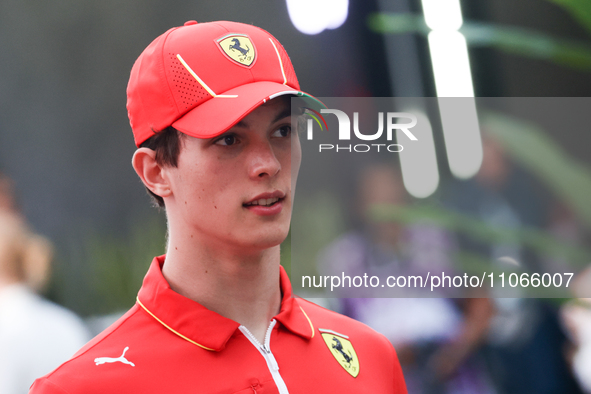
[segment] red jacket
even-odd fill
[[[363,324],[299,298],[294,298],[287,274],[281,269],[281,283],[283,298],[280,311],[271,322],[265,343],[261,344],[242,326],[171,290],[161,272],[164,256],[155,258],[145,278],[136,304],[114,324],[83,347],[71,359],[49,374],[35,381],[31,389],[31,394],[154,393],[371,393],[407,393],[400,366],[394,349],[387,339]]]

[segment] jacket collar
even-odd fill
[[[154,258],[138,295],[138,304],[142,308],[161,324],[184,339],[202,348],[213,351],[221,351],[239,326],[238,323],[206,308],[198,303],[173,291],[161,273],[165,255]],[[314,330],[312,323],[293,295],[290,281],[284,269],[280,266],[280,284],[283,296],[280,311],[274,318],[291,332],[306,339],[312,338]]]

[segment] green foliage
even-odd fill
[[[513,158],[541,180],[559,197],[564,200],[584,224],[591,230],[591,204],[589,204],[591,193],[591,169],[583,163],[573,159],[536,125],[519,119],[498,113],[489,112],[484,115],[482,121],[482,127],[497,138],[503,145],[505,149]]]
[[[368,25],[371,30],[377,33],[388,34],[421,33],[419,34],[427,35],[430,30],[426,24],[424,18],[421,16],[412,14],[390,13],[375,13],[368,16]]]
[[[587,228],[591,230],[591,205],[588,200],[591,193],[591,169],[586,165],[572,158],[555,144],[539,127],[521,120],[497,113],[487,113],[480,122],[482,126],[499,140],[513,159],[532,173],[564,201]],[[530,248],[543,256],[555,256],[567,259],[572,265],[582,267],[591,260],[591,251],[586,247],[566,244],[545,231],[529,228],[496,228],[469,216],[432,207],[399,208],[383,206],[374,208],[374,219],[407,223],[423,220],[428,220],[450,230],[462,233],[476,240],[489,243],[516,242]],[[585,71],[591,71],[591,45],[587,42],[572,40],[518,27],[472,22],[465,22],[460,30],[470,46],[488,46],[513,54],[547,61]],[[369,16],[368,25],[373,31],[386,34],[403,34],[413,33],[427,36],[430,31],[422,15],[381,13]],[[564,9],[587,30],[591,33],[591,0],[548,0]],[[482,271],[485,265],[490,272],[491,267],[486,258],[461,252],[456,259],[460,267],[467,271]]]
[[[488,46],[497,48],[506,52],[528,57],[551,61],[566,66],[586,71],[591,71],[591,45],[584,42],[556,37],[529,29],[515,27],[473,22],[465,22],[460,30],[470,46]],[[370,15],[368,22],[369,26],[374,32],[392,34],[417,33],[426,36],[430,30],[426,25],[423,17],[410,14],[393,14],[382,13]]]
[[[328,192],[320,192],[309,196],[302,194],[298,195],[292,219],[291,232],[291,270],[300,274],[304,272],[308,275],[317,275],[316,264],[319,252],[340,234],[344,233],[343,213],[337,198]],[[282,252],[282,258],[286,255]]]
[[[591,2],[588,0],[547,0],[550,2],[560,6],[572,15],[574,19],[575,19],[591,33]]]
[[[426,222],[431,223],[447,230],[463,234],[474,240],[490,244],[515,243],[528,247],[544,256],[551,256],[567,258],[573,265],[581,267],[588,263],[591,259],[591,250],[577,245],[569,244],[562,240],[557,239],[547,232],[533,228],[513,228],[494,226],[469,215],[444,209],[439,207],[422,205],[408,206],[377,205],[371,208],[372,219],[376,221],[392,221],[404,224],[410,224],[420,222]]]
[[[134,302],[143,279],[154,256],[163,254],[166,228],[161,218],[153,217],[142,223],[135,224],[126,235],[119,237],[107,234],[97,234],[89,235],[82,247],[81,253],[91,273],[88,283],[88,289],[86,303],[87,309],[83,314],[104,314],[128,309]]]
[[[584,42],[556,37],[529,29],[480,23],[466,23],[460,31],[464,34],[468,43],[472,46],[491,46],[512,54],[551,61],[566,66],[586,71],[591,71],[591,46]]]
[[[280,252],[281,250],[281,256],[280,258],[281,264],[284,268],[290,277],[291,277],[291,260],[292,262],[291,255],[291,232],[286,239],[281,245]]]

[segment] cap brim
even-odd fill
[[[263,81],[246,84],[227,91],[214,97],[195,108],[174,122],[171,126],[185,134],[198,138],[212,138],[222,134],[259,106],[270,100],[283,95],[292,95],[302,98],[308,105],[318,108],[327,108],[324,104],[312,96],[279,83]]]

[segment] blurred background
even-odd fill
[[[187,21],[231,20],[254,24],[271,32],[287,48],[303,90],[319,97],[449,97],[578,97],[566,105],[587,113],[591,88],[591,3],[577,0],[318,0],[164,1],[86,2],[67,0],[44,2],[4,0],[0,3],[0,164],[7,209],[27,223],[27,232],[41,236],[53,245],[51,263],[35,287],[40,294],[80,315],[92,334],[132,305],[151,258],[164,252],[165,215],[154,208],[129,163],[135,147],[125,109],[127,80],[134,60],[156,36]],[[358,196],[363,200],[347,200],[329,191],[298,196],[303,206],[313,206],[301,216],[316,218],[317,245],[309,251],[311,262],[326,260],[347,236],[371,226],[377,217],[344,217],[349,203],[401,205],[416,208],[416,216],[391,219],[398,228],[390,232],[395,239],[417,220],[436,219],[441,212],[462,214],[485,226],[533,228],[559,244],[565,239],[575,252],[577,272],[584,272],[589,246],[591,180],[588,129],[567,127],[552,113],[507,106],[504,117],[490,119],[491,138],[482,137],[483,162],[470,175],[457,176],[450,164],[442,130],[433,129],[434,149],[437,154],[438,185],[430,192],[417,197],[399,182],[399,163],[387,163],[395,181],[381,196]],[[392,316],[420,310],[439,319],[415,324],[448,327],[418,338],[384,331],[398,347],[412,393],[431,392],[564,393],[591,392],[589,303],[573,293],[572,299],[498,302],[487,300],[490,294],[475,294],[474,302],[448,301],[435,305],[375,306],[336,301],[330,306],[371,323],[373,318],[358,311],[392,309]],[[474,241],[458,228],[442,228],[437,220],[427,232],[443,259],[450,258],[446,248],[453,243],[490,259],[499,244]],[[545,261],[540,249],[527,243],[524,261]],[[383,186],[386,169],[371,165],[373,174],[359,172]],[[527,139],[514,140],[512,131],[528,127]],[[290,266],[289,241],[283,251],[284,265]],[[352,187],[353,176],[346,172],[339,181]],[[401,319],[374,324],[376,328],[400,324]],[[512,325],[512,333],[496,331],[490,327]],[[488,207],[490,196],[496,196],[483,217],[479,200]],[[433,244],[417,245],[416,250],[435,250]],[[425,204],[438,210],[424,213]],[[321,189],[322,179],[311,183]],[[546,157],[555,158],[549,169]]]

